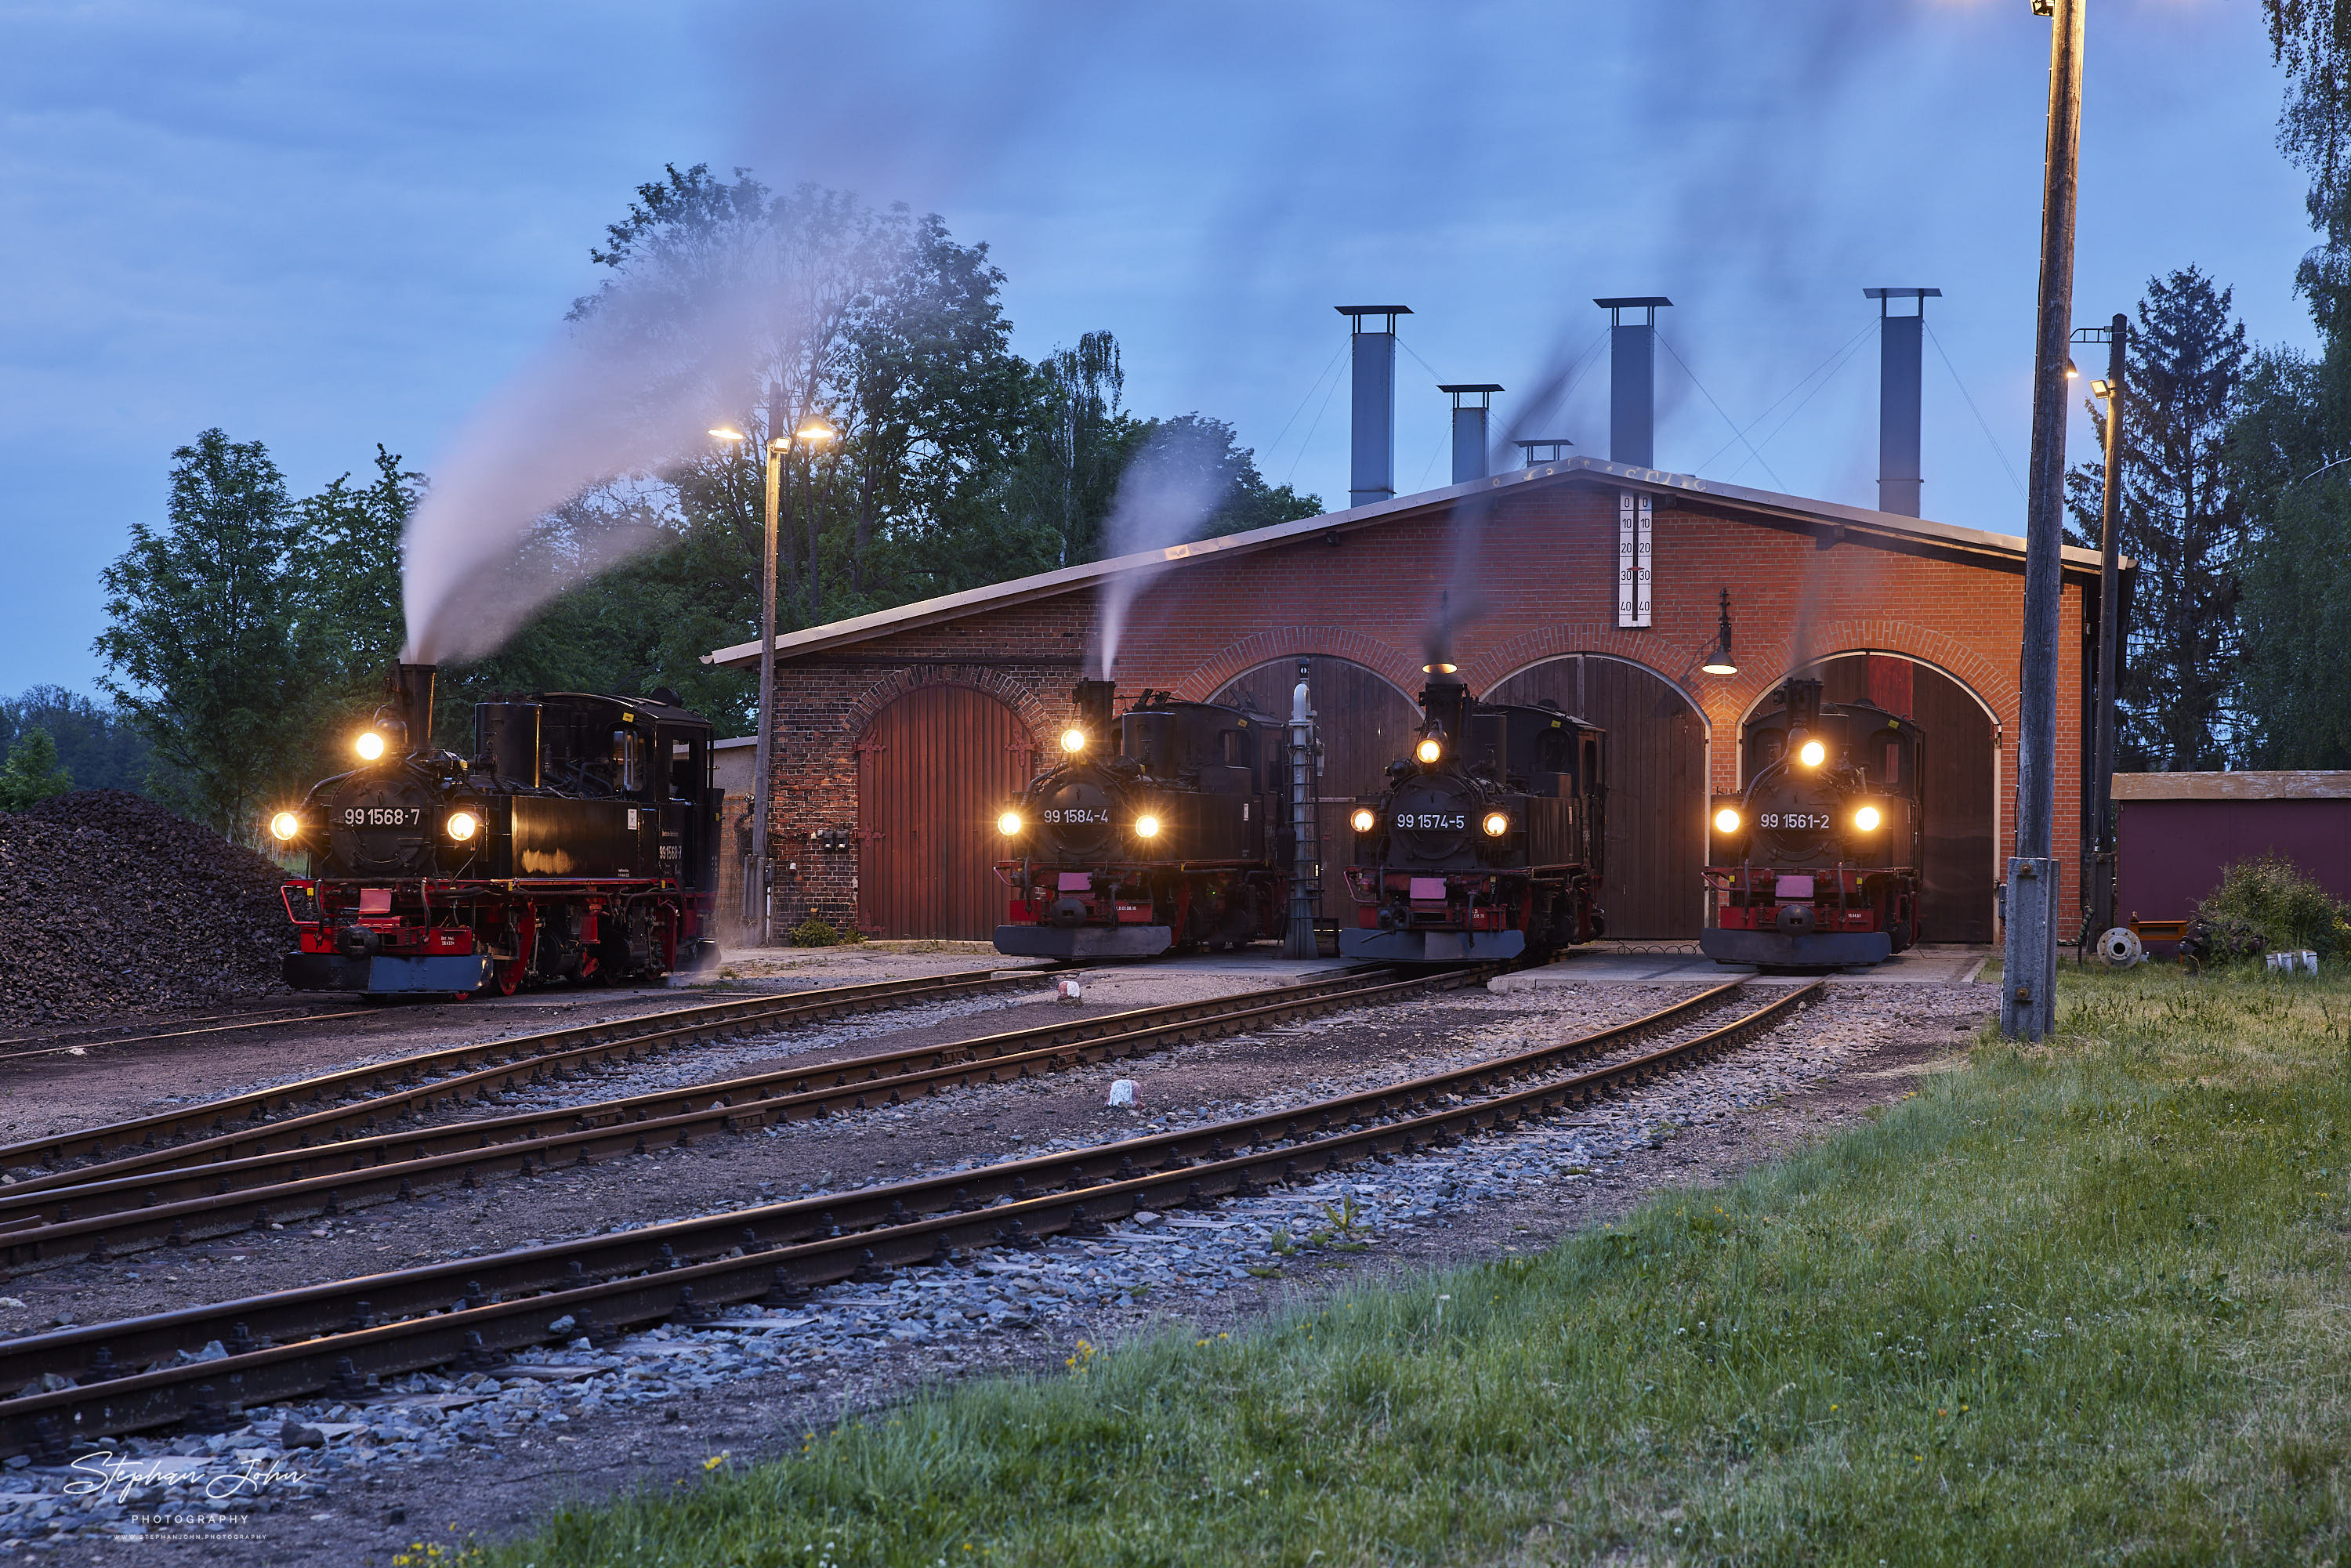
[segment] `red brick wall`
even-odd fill
[[[2001,727],[2001,845],[2011,831],[2022,574],[1843,542],[1656,503],[1652,628],[1615,627],[1614,495],[1558,486],[1518,491],[1456,521],[1440,507],[1355,531],[1234,556],[1213,555],[1165,568],[1137,592],[1113,669],[1123,698],[1147,685],[1198,700],[1265,661],[1310,653],[1368,664],[1405,690],[1417,690],[1428,629],[1446,603],[1455,626],[1449,653],[1474,691],[1484,692],[1520,668],[1567,653],[1603,653],[1631,660],[1677,684],[1698,704],[1711,728],[1710,768],[1717,789],[1736,785],[1735,730],[1740,715],[1797,665],[1833,653],[1870,649],[1906,654],[1940,668],[1984,699]],[[1014,707],[1041,751],[1062,722],[1095,625],[1097,587],[994,611],[779,664],[775,821],[780,859],[801,866],[778,904],[786,928],[810,909],[837,920],[853,905],[854,855],[817,853],[806,837],[821,827],[855,828],[856,740],[875,711],[915,683],[946,680],[988,691]],[[2062,607],[2056,855],[2075,894],[2079,827],[2082,587],[2068,580]],[[1696,668],[1715,636],[1719,591],[1729,587],[1738,676],[1708,677]]]

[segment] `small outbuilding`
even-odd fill
[[[2113,794],[2117,818],[2117,915],[2119,919],[2185,920],[2218,884],[2227,865],[2272,853],[2291,859],[2338,899],[2351,900],[2351,770],[2205,771],[2115,774]]]

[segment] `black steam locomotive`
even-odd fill
[[[1488,705],[1473,702],[1450,664],[1431,664],[1420,703],[1425,716],[1410,758],[1390,764],[1387,789],[1353,810],[1353,855],[1346,878],[1359,908],[1356,925],[1340,933],[1343,956],[1392,962],[1450,962],[1538,956],[1605,934],[1597,895],[1604,840],[1604,732],[1551,705]]]
[[[1819,680],[1790,679],[1782,689],[1780,707],[1750,720],[1741,735],[1744,791],[1711,801],[1708,859],[1708,917],[1700,947],[1718,961],[1788,970],[1818,970],[1879,962],[1917,942],[1925,811],[1920,760],[1924,737],[1915,725],[1865,701],[1824,706]]]
[[[1289,773],[1280,723],[1246,708],[1172,700],[1168,693],[1146,691],[1113,721],[1113,683],[1084,680],[1074,688],[1076,716],[1059,737],[1063,758],[1004,808],[997,825],[1008,857],[996,867],[1011,894],[1005,923],[996,927],[993,943],[1003,954],[1069,958],[1150,956],[1168,950],[1220,949],[1280,935],[1286,913],[1290,839],[1282,805]]]
[[[431,740],[434,668],[402,664],[388,683],[387,702],[352,744],[360,767],[316,784],[300,805],[276,812],[268,830],[277,841],[308,852],[310,875],[283,889],[298,942],[283,965],[288,986],[367,994],[511,992],[551,980],[647,980],[692,963],[711,939],[721,793],[710,784],[712,727],[664,689],[644,698],[557,693],[476,704],[475,756],[466,758],[437,750]]]

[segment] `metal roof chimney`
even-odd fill
[[[1924,298],[1941,296],[1938,287],[1865,287],[1865,296],[1881,304],[1881,403],[1879,510],[1916,517],[1921,516],[1922,341]],[[1888,302],[1898,298],[1917,300],[1916,311],[1907,315],[1893,314]]]
[[[1594,304],[1610,311],[1612,319],[1611,418],[1610,461],[1645,468],[1654,467],[1654,356],[1656,308],[1671,306],[1672,301],[1663,297],[1595,298]],[[1625,313],[1635,309],[1642,313],[1638,322],[1627,322]]]
[[[1567,454],[1566,450],[1574,444],[1564,438],[1520,439],[1514,443],[1521,451],[1526,467],[1531,468],[1543,463],[1554,463],[1565,460]]]
[[[1385,306],[1336,306],[1337,312],[1351,319],[1353,363],[1352,436],[1350,506],[1362,506],[1395,497],[1394,472],[1395,317],[1413,313],[1409,307]],[[1365,317],[1384,318],[1384,324],[1378,330],[1366,330]]]
[[[1491,394],[1507,389],[1497,383],[1439,383],[1438,390],[1453,396],[1452,435],[1453,451],[1452,481],[1456,485],[1489,476],[1487,439]],[[1474,405],[1464,401],[1473,394],[1477,400]]]

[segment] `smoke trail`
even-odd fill
[[[1176,419],[1160,427],[1124,469],[1104,529],[1105,555],[1113,558],[1164,549],[1190,539],[1233,492],[1234,477],[1228,465],[1223,431],[1210,423]],[[1164,563],[1134,568],[1111,577],[1103,585],[1094,653],[1094,668],[1100,678],[1111,678],[1128,613],[1138,592],[1164,569]]]
[[[659,539],[642,507],[590,507],[582,499],[601,486],[654,472],[706,442],[711,412],[728,403],[718,392],[747,381],[764,301],[749,285],[750,268],[723,266],[694,276],[653,263],[601,295],[594,308],[548,343],[477,411],[409,521],[402,543],[408,662],[435,663],[493,652],[537,608],[572,582]]]

